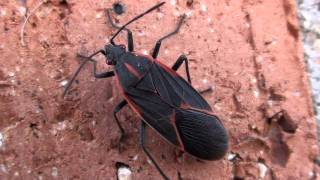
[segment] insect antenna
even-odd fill
[[[110,42],[113,46],[114,44],[115,46],[114,39],[125,27],[133,22],[138,19],[149,13],[154,10],[158,8],[164,4],[166,3],[164,2],[162,2],[152,7],[146,11],[140,14],[132,19],[124,25],[121,27],[119,29],[113,36],[110,41]]]
[[[74,74],[71,79],[66,86],[64,91],[62,95],[62,97],[64,97],[70,88],[76,78],[82,69],[88,61],[93,61],[91,62],[95,61],[91,58],[94,56],[99,53],[105,53],[103,52],[105,51],[102,50],[98,51],[87,57],[88,56],[83,56],[79,54],[78,53],[77,57],[83,58],[85,59],[78,68],[76,72]]]

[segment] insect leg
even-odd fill
[[[185,20],[186,15],[184,14],[180,19],[178,24],[175,30],[167,34],[158,40],[154,48],[152,55],[153,58],[156,58],[158,55],[160,49],[161,43],[161,41],[179,32],[179,30],[182,25],[184,18]]]
[[[181,55],[176,61],[174,65],[172,67],[173,70],[175,71],[179,69],[183,62],[185,63],[185,67],[186,71],[187,79],[190,85],[191,83],[191,79],[189,71],[188,60],[186,56],[185,55]]]
[[[76,72],[74,74],[71,79],[66,86],[62,96],[64,97],[67,93],[74,81],[80,72],[81,70],[85,65],[88,61],[95,62],[92,58],[93,57],[98,54],[101,53],[105,55],[105,51],[104,50],[100,50],[95,52],[94,53],[87,57],[88,56],[84,56],[79,54],[77,56],[81,58],[84,58],[85,59],[78,68]],[[107,73],[103,75],[109,77],[114,75],[114,73],[113,72],[109,72],[111,73]],[[95,69],[95,66],[94,67]],[[106,75],[107,74],[109,75]]]
[[[134,50],[133,37],[131,30],[130,30],[126,28],[123,29],[127,31],[128,48],[128,49],[131,53]],[[112,27],[118,29],[122,28],[120,27],[113,22],[111,14],[112,9],[107,9],[106,13],[107,11],[107,14],[108,20]]]
[[[157,163],[156,162],[145,146],[145,132],[146,124],[142,119],[141,121],[140,138],[140,145],[141,145],[143,150],[148,157],[152,162],[158,171],[162,176],[165,180],[169,180],[169,179],[164,173]]]
[[[120,131],[120,135],[119,146],[118,146],[120,149],[120,144],[123,139],[124,139],[125,133],[125,132],[122,126],[121,125],[119,120],[116,114],[125,106],[127,105],[127,101],[126,100],[122,100],[119,104],[117,104],[113,111],[113,113],[114,119],[115,119]]]

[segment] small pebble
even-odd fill
[[[131,180],[132,178],[132,171],[127,167],[123,166],[118,169],[118,174],[117,172],[118,176],[118,180]]]
[[[268,169],[266,165],[264,163],[258,162],[257,164],[259,171],[259,177],[263,179],[266,175]]]

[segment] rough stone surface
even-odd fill
[[[181,155],[175,148],[162,139],[152,130],[148,129],[148,146],[162,168],[173,179],[230,179],[234,177],[249,179],[316,179],[318,175],[317,167],[314,163],[318,152],[316,130],[316,123],[313,111],[305,68],[296,11],[295,0],[270,1],[252,0],[227,0],[223,1],[195,0],[170,0],[162,8],[129,26],[134,33],[135,51],[149,53],[157,39],[175,27],[179,15],[186,13],[188,17],[179,34],[163,42],[159,58],[162,62],[171,66],[178,56],[183,53],[189,57],[192,77],[194,87],[201,90],[211,87],[212,91],[203,94],[228,130],[230,138],[230,154],[220,161],[208,162],[199,161],[185,153]],[[48,1],[38,6],[41,1],[31,0],[10,1],[2,0],[0,4],[0,137],[0,179],[117,179],[117,164],[127,164],[132,172],[132,179],[161,179],[158,173],[143,153],[138,142],[139,119],[129,108],[125,108],[119,115],[128,135],[122,153],[118,152],[117,143],[119,133],[112,116],[113,107],[122,99],[118,89],[114,87],[115,79],[95,80],[92,76],[90,65],[85,68],[65,99],[60,98],[66,83],[81,62],[76,57],[76,53],[89,54],[104,46],[108,39],[115,31],[107,22],[105,15],[105,8],[111,7],[115,1],[78,1],[74,0],[62,1],[56,0]],[[122,1],[125,6],[125,13],[115,17],[117,23],[122,24],[159,1],[128,1]],[[99,71],[111,69],[104,64],[103,58],[99,56]],[[25,19],[25,15],[29,16],[22,42],[20,34]],[[124,44],[126,35],[122,34],[117,40]],[[185,77],[183,69],[178,71]]]
[[[314,105],[316,113],[316,117],[318,124],[318,137],[320,132],[320,91],[320,18],[319,20],[320,14],[320,0],[298,0],[298,9],[301,28],[302,30],[304,46],[304,51],[305,59],[308,65],[308,69],[312,90]]]

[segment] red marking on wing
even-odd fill
[[[175,112],[173,112],[173,114],[170,118],[172,123],[171,123],[173,126],[175,130],[179,144],[179,148],[180,147],[182,151],[185,151],[184,145],[182,141],[178,130],[176,126],[176,119]]]
[[[180,108],[185,109],[189,109],[191,106],[188,104],[184,102],[183,101],[180,105]]]
[[[117,81],[117,83],[116,83],[119,89],[121,90],[125,100],[126,100],[131,109],[140,117],[138,118],[142,118],[142,117],[141,113],[139,109],[126,94],[123,88],[120,84],[119,76],[116,74],[115,74]]]
[[[168,66],[157,60],[155,62],[159,65],[164,69],[165,69],[165,71],[176,77],[180,76],[178,75],[177,72],[170,68]]]
[[[128,63],[124,63],[124,64],[130,73],[131,73],[136,77],[139,79],[143,76],[133,67],[129,64]]]

